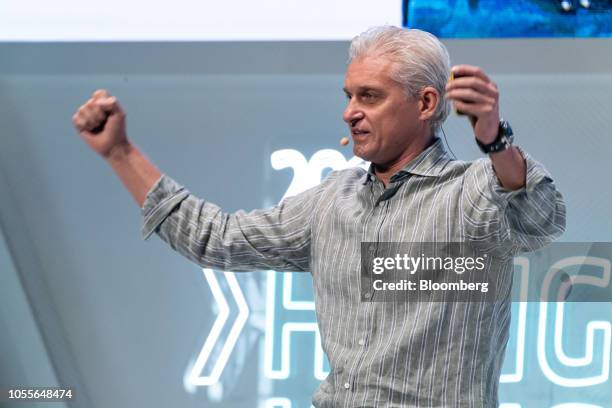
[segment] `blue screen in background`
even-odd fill
[[[406,27],[422,29],[443,38],[485,38],[552,37],[612,37],[612,0],[527,0],[517,1],[495,0],[403,0],[403,20]]]

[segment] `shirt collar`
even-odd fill
[[[444,168],[451,159],[445,149],[441,139],[435,136],[434,142],[401,170],[392,176],[390,181],[393,182],[403,179],[410,174],[429,177],[440,177]],[[370,164],[367,173],[365,174],[363,184],[371,181],[375,174],[374,169],[374,164]]]

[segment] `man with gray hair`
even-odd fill
[[[143,210],[145,238],[155,232],[174,249],[203,267],[229,271],[263,270],[308,271],[312,274],[317,317],[323,348],[329,359],[331,372],[312,398],[315,407],[492,407],[498,404],[498,385],[509,329],[512,258],[517,253],[534,250],[556,239],[565,229],[565,205],[547,170],[513,144],[509,123],[500,120],[497,85],[478,67],[462,65],[451,68],[446,48],[433,36],[422,31],[379,26],[357,36],[350,45],[350,59],[343,87],[348,101],[343,116],[354,142],[353,153],[371,163],[369,170],[353,168],[331,173],[320,185],[285,200],[275,208],[226,214],[213,204],[196,197],[159,170],[128,140],[122,108],[106,91],[97,91],[75,114],[72,121],[83,139],[110,164]],[[505,294],[495,302],[376,302],[378,294],[360,289],[360,258],[362,242],[467,242],[487,249],[489,269],[496,277],[497,293]],[[456,109],[470,118],[476,142],[488,157],[471,162],[450,159],[437,135],[452,102]]]

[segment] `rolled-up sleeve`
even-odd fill
[[[519,253],[537,250],[557,238],[564,232],[566,223],[566,209],[562,195],[557,189],[549,172],[538,162],[521,150],[526,163],[526,185],[520,189],[510,191],[502,186],[494,170],[490,159],[482,159],[475,161],[466,173],[462,197],[462,207],[464,232],[468,240],[479,243],[482,248],[506,257],[513,256]]]
[[[144,218],[142,233],[143,239],[148,239],[165,219],[172,210],[190,194],[184,188],[165,175],[162,175],[152,187],[148,193],[142,208],[142,214]]]
[[[317,200],[321,187],[317,186],[293,197],[286,198],[275,207],[248,212],[240,211],[230,214],[222,212],[218,206],[194,196],[168,176],[163,175],[148,193],[142,208],[143,222],[142,235],[146,239],[154,232],[175,250],[201,266],[228,271],[243,271],[267,269],[290,271],[308,271],[310,267],[310,237],[313,200]]]

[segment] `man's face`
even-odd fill
[[[392,79],[390,75],[393,63],[384,58],[363,57],[352,61],[347,70],[345,78],[344,89],[348,99],[348,104],[343,114],[343,119],[349,126],[354,144],[353,153],[357,156],[381,166],[389,166],[401,160],[411,142],[428,130],[427,124],[419,118],[420,114],[418,101],[408,97],[401,85]]]

